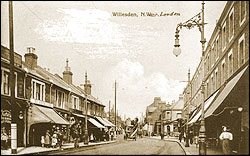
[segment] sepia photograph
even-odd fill
[[[1,1],[1,155],[249,155],[249,1]]]

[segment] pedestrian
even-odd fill
[[[41,136],[41,146],[44,147],[45,143],[45,137],[43,136]]]
[[[189,134],[189,138],[191,146],[193,143],[193,131],[191,127]]]
[[[50,132],[51,131],[47,130],[45,136],[45,141],[44,139],[45,143],[45,147],[47,148],[50,147],[51,142],[49,141],[51,141],[51,137]]]
[[[5,127],[3,127],[1,133],[1,145],[5,151],[7,148],[7,146],[8,136],[6,132]]]
[[[90,138],[90,142],[94,142],[94,138],[93,133],[91,133]]]
[[[58,135],[57,133],[58,139],[58,145],[60,149],[61,149],[63,142],[63,136],[61,131],[59,129],[58,131]]]
[[[228,155],[231,154],[230,141],[234,140],[233,139],[233,136],[231,132],[230,133],[228,128],[224,126],[223,129],[223,131],[219,137],[221,141],[222,139],[222,150],[224,155]]]
[[[112,130],[111,132],[111,140],[115,139],[114,138],[114,134]]]
[[[194,138],[195,142],[196,148],[198,147],[198,136],[196,134]]]
[[[186,134],[184,131],[183,133],[184,143],[186,139],[187,139]]]
[[[52,143],[51,144],[53,148],[55,148],[58,142],[57,138],[57,134],[55,132],[52,136]]]
[[[181,143],[182,137],[182,132],[180,132],[179,135],[179,140]]]

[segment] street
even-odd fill
[[[115,143],[103,145],[88,147],[78,149],[63,151],[59,151],[46,153],[46,154],[51,155],[103,155],[185,155],[185,153],[179,144],[175,142],[160,140],[155,139],[146,137],[142,138],[138,138],[136,141],[132,140],[126,140],[128,141],[123,140],[123,135],[121,135],[117,138],[117,142]]]

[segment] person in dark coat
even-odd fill
[[[51,137],[50,132],[51,131],[47,130],[45,136],[45,147],[50,147],[51,143]]]

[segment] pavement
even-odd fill
[[[195,144],[189,144],[189,147],[185,147],[185,141],[184,143],[183,139],[181,143],[177,137],[164,137],[164,140],[170,141],[174,141],[179,143],[179,144],[185,151],[187,155],[199,155],[199,145],[197,145],[197,148]],[[211,148],[207,148],[207,155],[223,155],[222,151],[219,149]],[[161,137],[159,136],[154,136],[150,138],[157,139],[161,139]]]
[[[34,154],[52,151],[56,151],[63,150],[73,149],[74,147],[74,143],[65,143],[67,144],[63,144],[61,150],[59,147],[55,148],[47,148],[38,146],[24,147],[18,147],[17,150],[17,154],[11,154],[11,149],[3,150],[1,150],[1,155],[21,155]],[[93,146],[106,144],[115,143],[116,141],[117,140],[112,140],[114,141],[92,142],[94,143],[90,142],[88,143],[90,144],[86,145],[82,142],[79,143],[79,146],[80,148]]]

